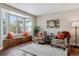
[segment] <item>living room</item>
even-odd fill
[[[61,56],[65,55],[63,56],[72,55],[79,55],[79,50],[77,51],[76,52],[74,47],[72,53],[70,50],[72,46],[76,46],[76,50],[77,50],[79,42],[78,37],[79,39],[78,34],[79,36],[78,31],[79,33],[78,29],[79,23],[78,25],[79,21],[79,4],[75,3],[74,4],[72,3],[42,3],[12,3],[0,3],[0,24],[1,22],[0,29],[0,49],[1,55],[0,53],[1,57],[3,55],[8,56],[12,56],[15,55],[13,56],[22,55],[17,51],[16,50],[17,54],[12,54],[16,51],[11,52],[11,55],[9,53],[5,54],[3,54],[8,50],[9,52],[9,49],[17,49],[21,50],[21,53],[24,53],[27,57],[28,55],[35,56]],[[58,42],[62,41],[63,43],[63,47],[62,45],[57,43],[57,44],[55,43],[56,39],[57,39],[60,41],[58,41]],[[48,52],[45,50],[47,47],[48,51]],[[64,33],[68,33],[69,34],[64,34]],[[43,42],[40,42],[41,39]],[[44,36],[42,34],[46,34]],[[65,39],[66,37],[66,41],[65,43]],[[62,49],[60,48],[64,48],[64,50]],[[52,52],[54,51],[54,53],[50,53]],[[43,36],[44,38],[44,40],[43,40]],[[59,36],[60,38],[58,38]],[[62,40],[60,40],[58,39],[60,39]],[[24,56],[23,54],[22,56]],[[44,32],[46,33],[43,33]],[[55,41],[54,40],[55,38]],[[4,49],[4,52],[3,51]],[[59,52],[56,52],[57,51]],[[62,54],[59,54],[60,53]]]

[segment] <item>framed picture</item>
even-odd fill
[[[54,19],[52,20],[48,20],[47,23],[47,28],[59,28],[60,26],[59,19]]]

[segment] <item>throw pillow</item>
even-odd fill
[[[65,34],[61,33],[58,33],[56,37],[56,39],[64,39]]]
[[[39,37],[42,37],[44,35],[42,34],[44,33],[41,32],[37,33],[38,38]]]
[[[12,39],[13,37],[13,33],[11,32],[9,33],[8,34],[7,39]]]
[[[23,36],[29,36],[29,33],[27,32],[23,32]]]

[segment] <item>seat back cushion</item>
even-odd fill
[[[56,35],[56,39],[62,39],[63,40],[65,38],[65,34],[64,34],[61,32]]]
[[[56,43],[60,44],[64,44],[64,40],[60,39],[59,41],[57,38]]]

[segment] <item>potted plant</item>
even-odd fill
[[[40,27],[39,26],[35,26],[34,29],[34,36],[40,31]]]

